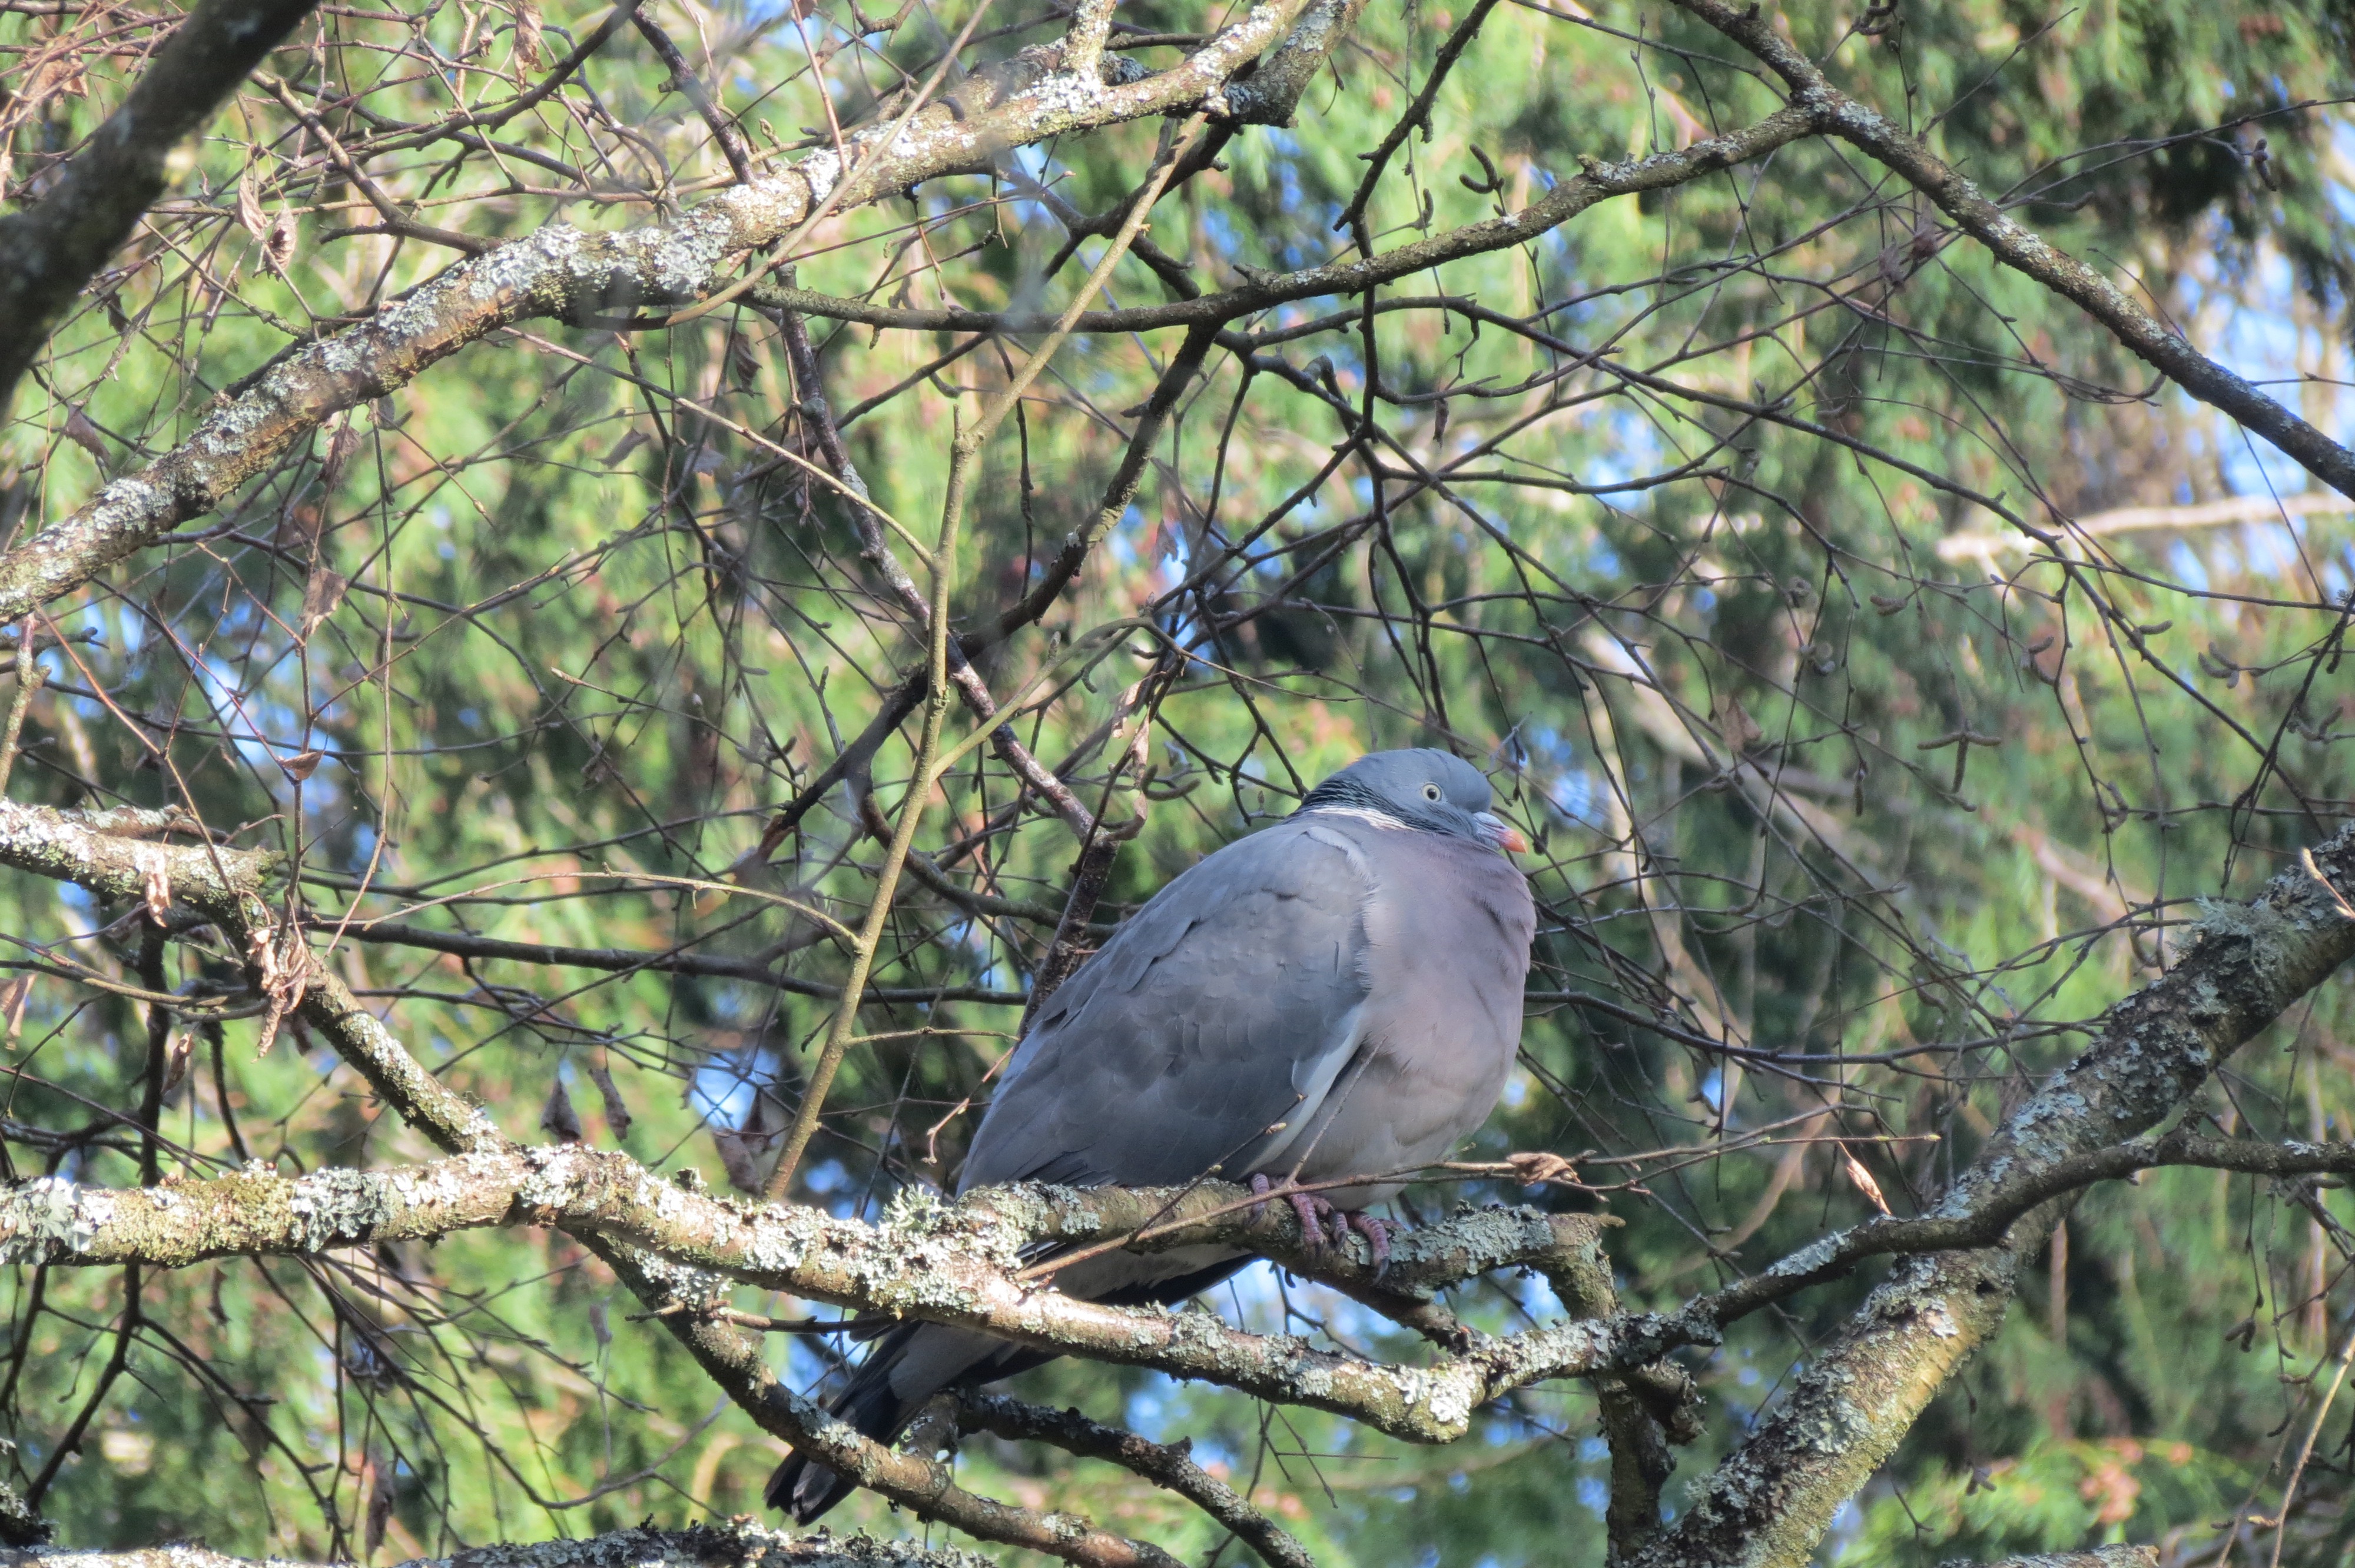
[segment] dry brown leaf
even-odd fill
[[[52,96],[87,98],[86,64],[80,56],[59,53],[54,53],[28,71],[27,78],[18,96],[8,103],[18,123],[29,118],[44,101]],[[52,48],[61,51],[72,45],[69,39],[57,39]]]
[[[194,1041],[193,1033],[186,1030],[175,1032],[167,1041],[165,1075],[162,1087],[162,1094],[168,1097],[186,1075],[191,1057]]]
[[[609,469],[618,468],[641,446],[651,439],[645,432],[640,429],[629,430],[603,460],[603,465]]]
[[[5,1022],[5,1042],[12,1046],[20,1034],[34,978],[31,974],[17,977],[0,988],[0,1022]]]
[[[64,435],[91,454],[103,470],[111,465],[112,454],[102,432],[87,416],[81,406],[69,408],[63,431]]]
[[[172,896],[167,861],[160,852],[144,855],[144,898],[150,919],[159,928],[166,927]]]
[[[516,24],[514,44],[515,58],[523,68],[535,71],[543,68],[545,58],[542,38],[542,17],[535,0],[517,0],[515,10]]]
[[[293,214],[282,211],[272,217],[262,239],[262,260],[268,270],[282,276],[285,274],[298,249],[298,223]]]
[[[1891,1216],[1891,1211],[1877,1181],[1857,1158],[1843,1145],[1841,1150],[1845,1171],[1849,1181],[1875,1209],[1883,1216]]]
[[[1733,754],[1739,756],[1751,750],[1763,736],[1763,732],[1731,693],[1720,697],[1712,717],[1725,744]]]
[[[560,1142],[571,1143],[582,1141],[584,1135],[583,1127],[559,1075],[554,1082],[542,1111],[539,1126]]]
[[[782,1106],[769,1092],[755,1088],[751,1107],[741,1126],[734,1129],[714,1128],[714,1140],[733,1187],[758,1197],[764,1190],[763,1165],[781,1139],[788,1121]]]
[[[757,350],[749,339],[740,335],[732,340],[728,358],[730,376],[738,389],[749,395],[758,393],[761,360]]]
[[[240,175],[237,186],[236,206],[239,221],[258,245],[263,265],[269,271],[283,275],[297,249],[297,223],[293,215],[282,211],[274,215],[265,210],[261,198],[256,165],[250,163]]]
[[[269,222],[261,203],[255,166],[250,163],[240,175],[237,190],[237,212],[240,223],[253,239],[266,244],[269,233]]]
[[[365,1542],[364,1561],[373,1560],[382,1545],[393,1516],[396,1493],[388,1468],[380,1459],[371,1459],[368,1466],[370,1490],[364,1533]]]
[[[761,1194],[764,1185],[759,1162],[743,1136],[731,1129],[714,1128],[713,1140],[731,1185],[741,1191],[751,1195]]]
[[[352,455],[357,450],[362,438],[346,419],[336,426],[330,436],[326,451],[322,461],[321,493],[330,496],[336,488]]]
[[[256,973],[260,989],[270,1000],[259,1033],[256,1059],[267,1054],[285,1017],[300,1006],[308,990],[311,975],[311,958],[299,927],[291,927],[284,932],[282,948],[277,927],[266,924],[253,930],[249,943],[249,959]]]
[[[307,583],[297,637],[306,641],[317,627],[339,607],[349,587],[349,579],[323,566],[314,566]]]
[[[632,1116],[604,1061],[588,1063],[585,1070],[602,1096],[610,1131],[617,1142],[625,1139],[633,1122]]]
[[[1512,1169],[1516,1179],[1525,1185],[1536,1185],[1552,1182],[1575,1182],[1577,1174],[1573,1162],[1564,1157],[1548,1151],[1526,1151],[1508,1154],[1505,1162]]]

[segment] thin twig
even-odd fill
[[[35,659],[35,623],[28,618],[19,634],[14,652],[15,690],[6,718],[5,732],[0,732],[0,799],[4,797],[19,748],[23,726],[32,702],[46,677],[46,669]]]

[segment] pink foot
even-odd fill
[[[1285,1194],[1299,1221],[1305,1247],[1311,1253],[1321,1251],[1326,1243],[1325,1218],[1333,1213],[1329,1205],[1315,1195],[1295,1191]],[[1341,1233],[1346,1237],[1346,1226]]]
[[[1249,1186],[1255,1198],[1263,1199],[1280,1196],[1291,1206],[1299,1222],[1305,1247],[1313,1254],[1328,1245],[1346,1247],[1352,1231],[1366,1237],[1379,1279],[1387,1270],[1391,1257],[1391,1232],[1394,1223],[1362,1214],[1340,1212],[1318,1194],[1289,1189],[1260,1172],[1250,1177]],[[1255,1202],[1251,1212],[1255,1221],[1264,1213],[1264,1203]]]
[[[1366,1237],[1375,1266],[1375,1278],[1379,1281],[1386,1275],[1391,1260],[1391,1245],[1390,1234],[1394,1223],[1373,1216],[1354,1213],[1346,1216],[1346,1224]]]

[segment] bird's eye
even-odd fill
[[[1427,801],[1437,802],[1442,797],[1442,792],[1439,787],[1434,784],[1427,783],[1423,787],[1423,793]]]

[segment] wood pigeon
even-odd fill
[[[1305,1183],[1400,1170],[1444,1158],[1489,1115],[1516,1061],[1535,915],[1527,881],[1501,852],[1527,849],[1518,832],[1489,812],[1491,788],[1474,767],[1441,750],[1412,749],[1369,754],[1318,785],[1286,820],[1209,855],[1155,895],[1052,995],[1015,1052],[973,1142],[957,1191],[1014,1181],[1161,1187],[1203,1178]],[[830,1407],[866,1435],[889,1442],[943,1387],[1000,1379],[1052,1356],[954,1327],[911,1322],[885,1332]],[[1115,1251],[1078,1262],[1057,1277],[1058,1288],[1086,1299],[1130,1305],[1182,1301],[1231,1275],[1248,1256],[1209,1245],[1145,1255]],[[773,1472],[766,1499],[807,1524],[853,1489],[850,1481],[797,1454]],[[1322,1192],[1333,1210],[1355,1213],[1396,1193],[1395,1179]]]

